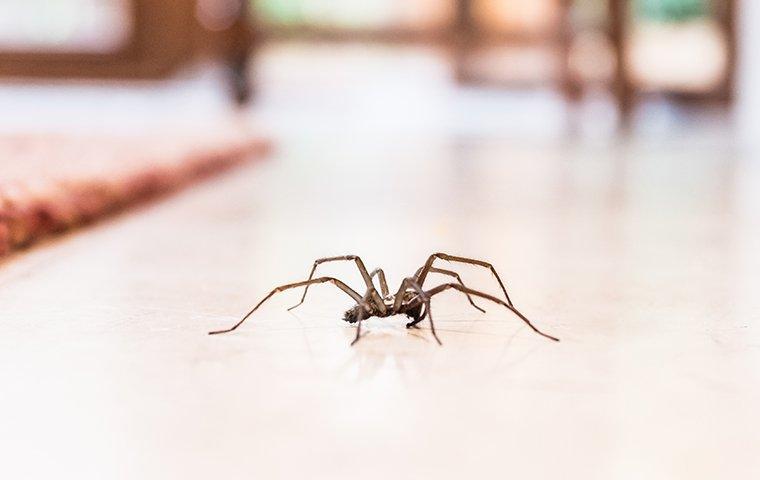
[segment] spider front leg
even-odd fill
[[[408,328],[415,325],[427,316],[431,329],[431,333],[439,345],[443,345],[436,333],[430,306],[430,297],[420,286],[414,278],[409,277],[404,279],[395,297],[393,308],[393,312],[400,312],[404,298],[404,293],[410,288],[417,293],[417,297],[425,306],[425,314],[410,322],[405,326]]]
[[[233,331],[239,327],[249,317],[266,301],[275,294],[286,290],[303,286],[309,286],[313,284],[319,284],[328,282],[332,283],[350,296],[360,305],[368,312],[371,310],[369,306],[363,298],[358,293],[336,278],[330,277],[319,277],[321,278],[311,279],[304,281],[283,285],[275,288],[259,302],[237,323],[230,328],[222,330],[208,332],[211,335],[226,333]]]
[[[448,289],[455,289],[464,293],[483,298],[504,306],[515,314],[535,332],[540,335],[551,340],[559,342],[559,339],[541,331],[531,323],[532,322],[511,305],[498,298],[488,294],[471,289],[455,283],[450,283],[441,285],[425,292],[428,297],[429,298]]]
[[[492,264],[480,260],[463,257],[454,256],[443,253],[434,253],[429,257],[424,266],[420,269],[418,274],[415,276],[418,283],[422,286],[428,273],[432,270],[432,265],[436,259],[440,259],[448,261],[468,264],[478,266],[489,269],[496,279],[504,294],[507,302],[510,307],[513,307],[513,304],[502,281]]]
[[[354,261],[366,285],[367,291],[369,295],[369,299],[381,313],[386,313],[386,308],[382,299],[375,289],[372,279],[367,270],[362,260],[357,255],[344,255],[346,256],[329,257],[317,259],[314,263],[308,278],[310,280],[312,279],[318,266],[323,263],[338,261]],[[289,308],[289,311],[301,305],[304,301],[310,285],[306,284],[302,297],[299,303]]]
[[[361,325],[366,313],[370,312],[367,308],[363,308],[359,310],[357,318],[357,322],[356,335],[354,339],[350,344],[351,347],[358,342],[361,336]],[[368,289],[361,301],[366,305],[367,300],[369,299],[371,294]],[[362,303],[359,304],[362,305]]]

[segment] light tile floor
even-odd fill
[[[239,170],[168,200],[6,260],[0,270],[0,443],[2,476],[32,478],[500,478],[669,479],[756,478],[760,473],[756,444],[760,444],[760,295],[760,165],[725,135],[633,138],[600,142],[553,135],[520,138],[505,131],[436,128],[352,129],[364,112],[316,125],[291,112],[278,114],[309,131],[275,122],[276,108],[264,100],[253,116],[278,134],[281,146],[269,162]],[[348,345],[354,330],[339,320],[350,301],[328,287],[314,288],[302,309],[287,313],[297,293],[276,297],[236,334],[211,338],[204,333],[234,321],[275,285],[305,277],[314,257],[358,252],[371,268],[382,264],[393,285],[415,270],[434,249],[487,258],[502,272],[516,304],[536,323],[563,340],[557,345],[533,334],[509,313],[489,304],[483,316],[454,293],[439,296],[433,304],[444,347],[437,347],[426,328],[409,332],[398,318],[369,321],[366,335],[354,348]],[[480,271],[462,268],[465,281],[494,292],[494,281]],[[359,277],[349,265],[324,268],[359,288]],[[483,110],[463,106],[462,124]]]

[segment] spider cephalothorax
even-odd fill
[[[542,332],[514,307],[503,283],[491,264],[483,261],[440,253],[435,253],[429,257],[425,264],[412,276],[404,279],[396,294],[390,294],[383,270],[378,268],[369,274],[361,259],[354,255],[322,258],[315,261],[308,280],[284,285],[275,288],[237,323],[228,329],[210,332],[210,334],[226,333],[236,329],[267,300],[277,293],[292,288],[305,287],[301,301],[290,309],[296,308],[303,303],[310,285],[330,282],[352,297],[357,304],[344,313],[343,321],[357,324],[356,336],[351,344],[356,343],[360,337],[362,320],[372,317],[386,317],[403,313],[412,320],[405,325],[409,329],[428,317],[432,333],[437,342],[441,344],[435,330],[430,305],[431,297],[449,289],[455,289],[465,294],[473,307],[482,312],[486,312],[474,303],[472,296],[480,297],[504,306],[515,314],[535,332],[551,340],[559,341],[559,339]],[[456,272],[432,267],[436,259],[468,264],[488,268],[495,277],[505,296],[505,300],[466,287]],[[366,290],[363,296],[338,279],[331,277],[312,278],[319,264],[333,261],[354,261],[366,285]],[[422,289],[428,273],[437,273],[449,276],[455,279],[456,283],[446,283],[427,290]],[[372,279],[378,277],[380,288],[379,293]]]

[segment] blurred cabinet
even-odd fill
[[[726,107],[733,99],[737,44],[735,25],[737,2],[732,0],[607,0],[608,10],[607,30],[614,47],[616,61],[612,83],[616,100],[624,118],[628,117],[639,98],[650,95],[663,95],[682,102],[693,103],[715,103]]]
[[[694,101],[701,100],[728,102],[732,96],[736,49],[735,14],[736,4],[735,0],[637,0],[617,7],[619,27],[622,33],[621,57],[624,62],[625,81],[632,91],[646,93],[663,93]]]
[[[517,0],[458,0],[457,7],[456,27],[457,31],[455,74],[459,83],[511,87],[526,87],[556,85],[564,86],[566,58],[567,54],[565,32],[569,2],[565,0],[535,0],[528,2]]]
[[[684,101],[717,101],[727,104],[732,98],[736,51],[734,21],[737,0],[282,0],[27,0],[0,2],[0,75],[25,77],[164,78],[198,57],[216,59],[228,66],[230,90],[239,102],[250,97],[249,63],[255,38],[262,40],[297,39],[311,41],[419,43],[439,46],[451,53],[453,74],[459,83],[515,88],[551,86],[559,88],[568,100],[580,99],[588,89],[605,88],[612,91],[621,112],[626,117],[639,97],[659,93]]]
[[[235,97],[239,100],[247,99],[246,84],[236,77],[246,74],[246,62],[252,43],[252,32],[248,18],[247,2],[243,0],[28,0],[24,2],[6,2],[0,4],[0,75],[16,77],[88,78],[138,79],[167,77],[196,58],[205,56],[219,59],[229,66]]]

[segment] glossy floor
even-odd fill
[[[567,108],[551,93],[529,94],[453,88],[444,59],[423,49],[321,47],[304,51],[288,45],[264,53],[256,106],[249,120],[274,132],[281,147],[270,160],[213,180],[181,195],[7,259],[0,266],[0,468],[2,478],[315,478],[420,479],[499,478],[666,479],[759,478],[760,384],[760,166],[755,152],[737,147],[725,126],[703,116],[687,118],[667,109],[650,111],[631,139],[609,139],[608,110],[590,105],[573,136],[565,134]],[[351,301],[329,285],[312,289],[306,305],[288,314],[299,293],[278,295],[236,334],[210,338],[205,332],[231,324],[275,285],[304,278],[315,257],[360,253],[369,267],[383,266],[393,286],[415,270],[432,250],[489,258],[501,272],[518,307],[541,327],[563,339],[558,345],[529,332],[511,313],[482,301],[489,313],[481,315],[454,291],[438,296],[433,306],[443,347],[437,346],[426,329],[406,331],[403,317],[369,321],[365,338],[349,348],[354,329],[339,320]],[[144,128],[152,123],[210,120],[223,103],[219,91],[181,82],[163,91],[96,86],[19,86],[0,91],[1,105],[20,114],[0,118],[0,128],[23,130],[59,122],[76,129]],[[469,285],[497,293],[495,282],[484,271],[459,269]],[[323,268],[360,289],[361,280],[350,264]]]
[[[598,147],[571,141],[528,144],[488,137],[433,137],[408,140],[290,140],[268,161],[233,173],[176,197],[5,261],[0,272],[0,402],[2,471],[30,478],[66,475],[77,478],[567,478],[752,478],[760,472],[756,448],[760,441],[760,368],[758,216],[760,169],[734,148],[623,142]],[[339,320],[350,300],[330,287],[314,288],[301,310],[285,312],[297,293],[276,297],[236,334],[211,338],[205,332],[231,323],[274,285],[303,278],[316,256],[361,253],[369,267],[383,265],[393,285],[417,268],[432,249],[489,258],[503,274],[516,304],[541,327],[563,339],[558,345],[533,334],[512,315],[492,304],[482,316],[454,292],[437,297],[433,307],[444,346],[438,348],[426,328],[408,332],[399,318],[369,321],[366,336],[354,347],[348,347],[354,330]],[[461,268],[466,282],[494,293],[494,281],[478,270]],[[360,287],[355,269],[345,265],[323,269]]]

